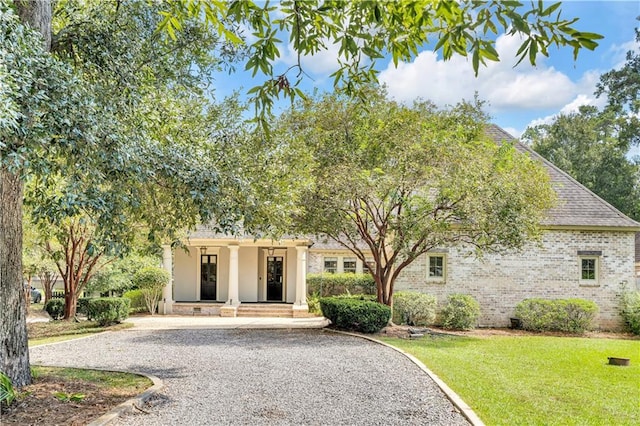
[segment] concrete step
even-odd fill
[[[240,317],[283,317],[281,318],[293,317],[292,305],[281,304],[267,305],[248,305],[242,304],[238,307],[237,316]]]

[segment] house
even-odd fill
[[[635,268],[636,286],[639,290],[640,288],[640,232],[638,232],[635,236]]]
[[[517,303],[527,298],[582,298],[595,301],[600,309],[598,324],[603,329],[618,329],[622,324],[618,310],[621,288],[636,286],[634,264],[637,260],[637,234],[640,224],[627,217],[549,162],[496,126],[489,126],[487,133],[497,141],[514,141],[517,149],[539,160],[548,171],[559,201],[548,213],[541,242],[529,244],[524,250],[501,255],[488,254],[481,260],[469,255],[467,247],[442,247],[419,258],[402,272],[396,282],[396,290],[411,290],[435,295],[442,304],[451,293],[469,293],[479,301],[481,308],[480,326],[507,326]],[[302,316],[307,314],[306,295],[306,273],[363,272],[363,263],[347,250],[334,243],[314,240],[310,238],[284,238],[278,241],[221,235],[201,225],[185,242],[186,249],[164,248],[164,265],[173,275],[173,284],[165,289],[160,313],[201,314],[231,316],[256,314],[258,309],[268,305],[270,315]]]

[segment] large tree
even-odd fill
[[[135,121],[123,126],[108,113],[98,126],[95,122],[107,110],[95,107],[109,105],[95,90],[95,85],[86,87],[83,77],[98,77],[105,70],[116,79],[104,85],[103,90],[119,90],[133,100],[139,99],[137,80],[118,79],[119,67],[127,62],[111,63],[109,55],[89,65],[71,49],[65,51],[64,46],[83,46],[82,34],[75,29],[92,26],[93,20],[78,22],[73,19],[87,9],[104,4],[119,10],[130,2],[58,2],[58,6],[68,13],[52,26],[51,1],[0,0],[0,33],[4,34],[0,46],[0,106],[2,113],[0,121],[1,152],[0,181],[1,207],[0,226],[0,277],[1,285],[0,368],[19,386],[30,382],[24,304],[18,300],[22,292],[21,257],[22,181],[28,173],[48,174],[48,166],[59,166],[49,153],[58,153],[57,159],[86,173],[91,173],[94,165],[126,164],[126,160],[114,146],[115,141],[103,129],[114,129],[117,135],[136,130]],[[340,44],[343,59],[335,77],[337,86],[358,87],[360,82],[375,79],[375,60],[389,50],[396,61],[410,58],[422,44],[432,40],[447,58],[454,54],[471,55],[474,69],[486,60],[498,60],[494,45],[498,28],[525,36],[520,56],[534,62],[538,53],[546,55],[549,45],[570,45],[576,54],[583,47],[593,49],[599,36],[573,29],[576,19],[561,19],[557,5],[532,4],[528,10],[516,2],[445,1],[436,3],[425,0],[418,2],[280,2],[278,14],[268,3],[261,7],[250,1],[212,2],[197,0],[175,0],[162,3],[167,6],[158,36],[168,34],[178,42],[190,22],[203,19],[227,40],[237,44],[242,41],[241,27],[250,28],[256,41],[249,46],[247,68],[268,74],[265,83],[253,90],[259,111],[264,111],[280,93],[293,94],[296,89],[285,74],[274,74],[273,63],[279,54],[276,27],[290,33],[294,49],[301,55],[312,54],[332,43]],[[52,32],[59,57],[69,62],[66,68],[48,54]],[[156,14],[157,2],[136,2],[137,6]],[[208,52],[202,57],[225,57],[225,46]],[[96,175],[107,183],[120,170],[117,166],[112,172]],[[128,106],[126,102],[115,102],[112,113]],[[25,25],[36,29],[40,38],[25,29]],[[80,65],[83,75],[73,74],[75,65]],[[111,48],[108,30],[102,41]],[[94,17],[103,25],[106,20],[97,13]],[[264,125],[266,115],[258,115]],[[103,133],[98,136],[91,134],[97,130]],[[111,22],[118,26],[117,17]]]
[[[602,109],[592,106],[582,106],[577,112],[557,115],[550,124],[539,125],[528,129],[523,136],[537,152],[564,170],[581,183],[631,218],[640,220],[640,159],[629,159],[629,150],[640,143],[640,54],[636,51],[632,50],[627,53],[626,60],[623,66],[603,74],[597,86],[596,95],[606,97],[607,105]],[[636,45],[640,48],[640,30],[636,29]]]
[[[630,122],[624,115],[620,116],[614,110],[608,109],[601,111],[592,106],[582,106],[577,113],[562,114],[554,118],[552,123],[528,128],[523,137],[537,152],[571,175],[575,179],[630,217],[640,220],[640,170],[639,163],[627,157],[631,140],[638,137],[638,126],[635,131],[630,131]]]
[[[391,305],[395,280],[406,267],[431,249],[455,246],[473,248],[476,254],[520,248],[527,241],[538,234],[538,224],[554,199],[548,177],[541,165],[515,150],[509,143],[499,146],[485,136],[485,118],[478,105],[463,103],[449,110],[438,110],[432,104],[419,102],[409,108],[387,100],[384,91],[371,91],[364,106],[344,98],[329,95],[302,103],[301,111],[289,113],[280,123],[289,131],[283,133],[304,141],[313,158],[312,166],[313,184],[302,196],[303,213],[296,217],[299,232],[316,233],[331,239],[353,252],[364,264],[376,281],[378,302]]]

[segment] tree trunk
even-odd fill
[[[11,380],[14,386],[21,387],[31,383],[31,379],[26,326],[26,307],[23,295],[24,287],[22,272],[22,209],[23,183],[20,178],[21,171],[11,172],[4,166],[0,166],[0,361],[0,368]],[[50,0],[19,0],[15,2],[16,10],[22,22],[31,26],[42,34],[44,51],[49,51],[51,42],[51,26],[52,10]]]
[[[23,185],[19,175],[10,172],[3,165],[0,169],[0,370],[10,378],[14,386],[20,387],[31,383],[31,378],[27,340],[26,319],[26,307],[24,295],[24,286],[22,274],[22,207]]]

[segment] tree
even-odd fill
[[[626,110],[636,113],[640,112],[640,52],[631,50],[627,52],[625,64],[619,69],[610,71],[602,75],[597,86],[596,95],[600,96],[604,94],[607,95],[608,107],[619,112]],[[640,28],[635,28],[636,43],[640,48]],[[638,138],[635,143],[639,143]],[[640,21],[640,17],[636,18]]]
[[[137,254],[131,254],[123,258],[119,258],[115,260],[99,270],[88,282],[86,289],[89,293],[99,293],[114,292],[120,294],[133,288],[133,278],[136,272],[144,268],[160,264],[160,259],[156,257],[146,256],[141,256]]]
[[[18,387],[30,382],[24,306],[19,300],[22,290],[21,257],[22,180],[25,175],[47,176],[52,168],[57,179],[60,165],[64,176],[71,166],[88,176],[94,173],[95,166],[102,165],[102,171],[91,177],[108,183],[128,161],[117,146],[124,141],[135,140],[139,114],[133,114],[129,122],[118,121],[114,113],[136,112],[137,100],[154,98],[139,95],[142,89],[155,87],[154,78],[144,79],[143,87],[128,73],[118,74],[130,64],[125,60],[115,63],[107,56],[88,62],[72,48],[86,46],[115,48],[109,30],[98,32],[105,37],[86,44],[79,29],[90,29],[97,21],[100,28],[108,21],[99,6],[114,7],[116,14],[111,24],[118,28],[117,12],[130,2],[57,2],[61,14],[54,33],[55,57],[47,54],[53,32],[51,0],[23,1],[0,0],[1,57],[0,72],[0,160],[0,278],[1,286],[0,367]],[[275,97],[297,90],[284,73],[272,79],[272,64],[278,54],[279,41],[271,24],[290,31],[295,50],[301,54],[312,54],[327,43],[340,43],[345,59],[336,74],[335,86],[344,81],[347,88],[375,78],[375,71],[368,58],[375,59],[387,47],[396,61],[410,57],[431,36],[446,57],[471,52],[475,69],[486,60],[497,60],[492,38],[498,27],[526,36],[520,56],[534,62],[538,53],[547,54],[548,45],[570,45],[576,54],[582,48],[595,49],[599,35],[576,31],[572,26],[576,20],[561,20],[556,3],[546,8],[542,2],[521,13],[514,2],[459,2],[424,3],[336,2],[281,2],[284,19],[271,21],[272,8],[267,4],[262,9],[251,2],[206,2],[198,0],[169,1],[160,26],[179,43],[181,34],[191,34],[192,23],[204,17],[210,25],[196,28],[213,28],[234,44],[240,41],[241,26],[247,24],[256,33],[257,41],[250,46],[247,67],[265,72],[269,77],[262,87],[252,91],[259,108],[270,105]],[[213,47],[201,43],[201,60],[224,58],[229,45]],[[175,75],[192,76],[199,66],[180,67],[161,53],[152,58],[164,58],[164,71],[181,70]],[[144,19],[157,13],[157,3],[140,1],[133,6],[147,13],[134,22],[151,22]],[[184,185],[175,193],[190,194],[192,201],[204,200],[199,191],[184,190]],[[231,229],[231,219],[224,213],[220,225]],[[161,169],[174,177],[180,173],[168,166]],[[153,71],[144,66],[136,70],[153,77]],[[215,193],[217,180],[211,179],[208,187]],[[184,225],[192,224],[199,218],[193,217],[183,220]],[[119,50],[123,59],[134,50]],[[101,218],[118,217],[105,212]],[[93,15],[84,16],[86,10],[96,11]],[[160,52],[169,53],[171,44]],[[89,19],[74,21],[78,15]],[[161,46],[154,44],[147,53]],[[101,81],[101,72],[109,72]],[[262,127],[267,127],[262,113]]]
[[[136,272],[133,278],[134,285],[142,291],[148,311],[152,316],[156,311],[158,302],[162,294],[162,290],[167,284],[169,280],[169,273],[162,268],[156,267],[146,267]]]
[[[370,90],[365,108],[346,98],[332,95],[303,102],[300,111],[291,111],[279,124],[287,129],[281,133],[304,141],[313,158],[312,168],[313,184],[301,197],[304,210],[296,219],[298,232],[317,234],[330,238],[349,250],[361,260],[376,282],[378,301],[391,306],[395,280],[404,268],[432,249],[453,246],[472,247],[479,256],[484,252],[517,249],[539,233],[538,224],[554,199],[547,174],[539,164],[518,152],[509,144],[497,145],[484,135],[485,117],[478,104],[462,103],[450,110],[439,110],[430,103],[420,101],[409,108],[387,100],[384,90]],[[371,255],[373,263],[366,262]]]
[[[631,133],[627,132],[629,123],[624,117],[620,117],[612,110],[599,111],[594,106],[582,106],[577,113],[563,114],[557,116],[551,124],[540,125],[527,129],[522,138],[531,144],[532,148],[544,157],[568,173],[578,181],[631,218],[640,219],[640,169],[639,164],[628,159],[627,154],[629,150]]]
[[[264,83],[250,89],[256,108],[256,118],[263,128],[269,129],[269,117],[274,98],[304,96],[297,86],[305,74],[301,64],[301,57],[318,53],[334,44],[339,46],[339,67],[332,75],[335,87],[344,89],[350,95],[363,95],[365,86],[377,78],[376,61],[390,54],[395,66],[401,61],[411,61],[422,46],[433,42],[446,61],[454,55],[471,56],[471,63],[476,74],[483,63],[500,60],[494,45],[499,29],[511,35],[518,35],[523,39],[518,52],[518,63],[526,59],[534,66],[539,53],[548,57],[548,46],[572,46],[575,60],[581,48],[594,49],[602,35],[579,31],[571,26],[579,19],[561,19],[560,3],[547,4],[531,2],[530,8],[526,9],[518,2],[490,1],[486,2],[449,0],[435,2],[431,0],[365,1],[331,1],[319,0],[305,1],[285,0],[273,4],[265,1],[261,6],[252,1],[212,2],[204,0],[170,0],[160,27],[175,39],[185,18],[202,17],[216,28],[219,34],[234,44],[245,44],[245,34],[237,28],[246,27],[252,36],[245,68],[255,75],[259,72],[265,75]],[[281,35],[289,36],[288,42],[298,56],[297,63],[282,73],[275,73],[274,64],[280,55]],[[290,75],[297,71],[294,83],[290,82]]]

